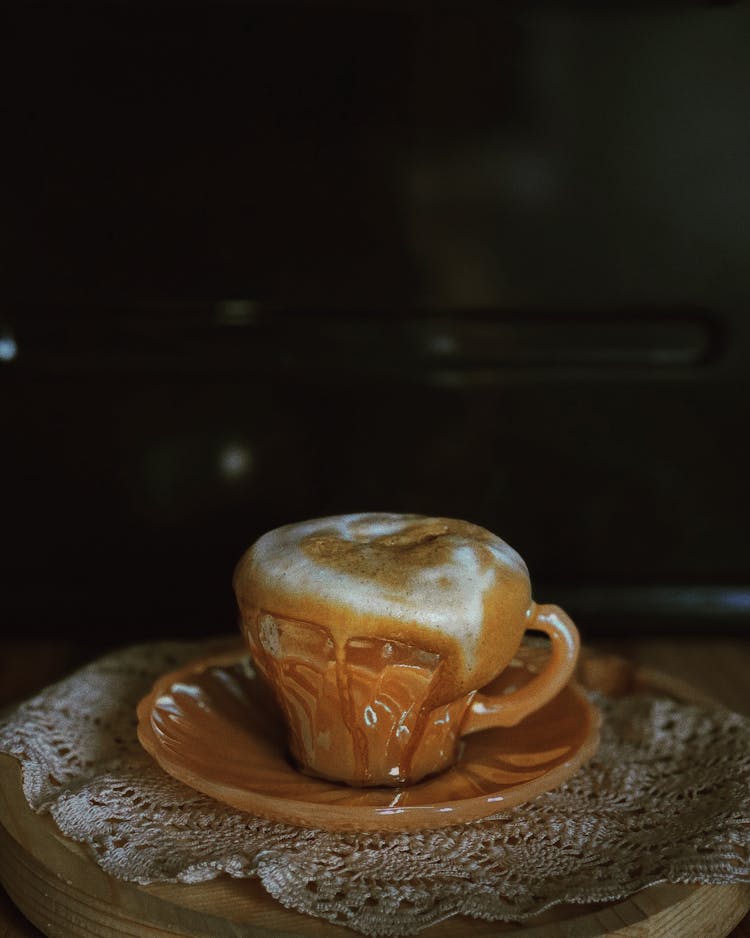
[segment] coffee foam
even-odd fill
[[[433,633],[439,647],[453,646],[463,659],[463,670],[474,671],[479,654],[486,654],[488,632],[494,629],[488,618],[503,618],[504,595],[514,615],[530,603],[527,566],[515,550],[490,531],[464,521],[407,514],[363,513],[316,519],[279,528],[261,536],[239,563],[235,577],[235,587],[241,608],[243,603],[278,613],[303,617],[305,608],[334,610],[321,624],[326,626],[337,644],[362,635],[390,636],[381,632],[394,629],[400,638]]]

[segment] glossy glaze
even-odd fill
[[[364,513],[313,519],[269,531],[248,548],[235,569],[234,588],[245,630],[251,627],[260,609],[282,618],[324,625],[339,650],[353,638],[395,639],[440,655],[443,660],[439,683],[434,689],[437,703],[450,701],[491,681],[513,655],[527,626],[526,616],[532,601],[528,572],[522,557],[499,537],[477,525],[455,519],[391,513]]]
[[[455,761],[460,732],[471,698],[468,694],[448,704],[430,705],[444,665],[442,657],[402,642],[371,638],[352,638],[339,651],[327,630],[315,625],[261,614],[257,625],[246,633],[254,661],[275,695],[289,731],[289,747],[297,765],[308,773],[361,786],[406,784],[446,768]]]
[[[239,606],[241,628],[257,666],[274,692],[286,722],[290,748],[298,766],[308,773],[357,786],[413,784],[454,764],[462,736],[490,726],[511,726],[555,696],[572,676],[578,653],[578,633],[572,621],[557,606],[538,607],[531,598],[528,571],[521,557],[495,534],[469,522],[407,514],[365,513],[317,519],[269,531],[246,552],[235,570],[234,584]],[[521,690],[506,686],[503,696],[476,693],[506,667],[530,627],[549,633],[554,651],[545,670]]]
[[[232,651],[195,662],[161,678],[138,706],[138,735],[143,745],[165,770],[188,785],[216,799],[250,813],[304,827],[328,829],[391,830],[442,827],[483,817],[519,804],[569,778],[595,751],[598,740],[598,714],[580,690],[570,684],[551,702],[513,728],[496,728],[470,736],[462,743],[456,765],[437,776],[406,788],[357,788],[304,775],[296,769],[287,751],[285,723],[274,699],[240,647]],[[538,650],[522,648],[513,663],[486,691],[499,696],[508,686],[525,686],[543,666]]]

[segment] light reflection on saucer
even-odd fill
[[[276,821],[303,827],[336,830],[404,830],[442,827],[475,820],[513,807],[563,783],[595,752],[598,741],[599,714],[577,686],[569,685],[555,699],[515,727],[492,729],[466,737],[458,763],[442,774],[406,788],[357,788],[303,775],[288,760],[283,721],[270,692],[248,663],[246,651],[239,645],[233,650],[196,661],[160,678],[138,707],[138,735],[141,743],[165,771],[191,787],[233,807]],[[517,657],[523,668],[507,669],[491,686],[493,693],[501,692],[505,684],[529,681],[539,662],[539,649],[521,648]]]

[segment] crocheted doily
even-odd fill
[[[566,784],[508,812],[470,824],[424,832],[365,834],[303,830],[262,820],[222,805],[184,786],[159,769],[136,741],[135,705],[157,676],[205,653],[204,643],[161,642],[136,646],[108,655],[34,697],[0,721],[0,750],[16,757],[22,763],[25,798],[35,811],[49,812],[64,835],[88,845],[100,866],[113,876],[143,884],[168,881],[198,883],[218,876],[257,877],[268,892],[286,906],[373,935],[407,935],[457,913],[492,920],[519,920],[558,903],[615,900],[658,881],[724,884],[750,880],[750,720],[718,707],[695,706],[645,694],[595,699],[603,714],[602,741],[596,757]]]

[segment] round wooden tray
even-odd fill
[[[19,764],[8,756],[0,756],[0,881],[25,917],[50,938],[166,938],[249,938],[256,935],[271,938],[355,937],[354,931],[285,909],[265,892],[257,880],[235,880],[225,877],[200,885],[162,884],[144,887],[114,879],[98,867],[85,848],[62,836],[50,818],[32,813],[22,795]],[[750,885],[716,886],[678,886],[665,884],[646,889],[625,900],[605,905],[559,906],[525,923],[488,923],[459,915],[419,933],[424,938],[456,938],[497,935],[530,938],[593,938],[607,935],[622,938],[724,938],[750,909]],[[645,669],[637,672],[635,683],[682,698],[703,701],[708,699],[685,683]],[[31,938],[36,932],[24,923],[4,923],[0,907],[0,937],[5,938]]]

